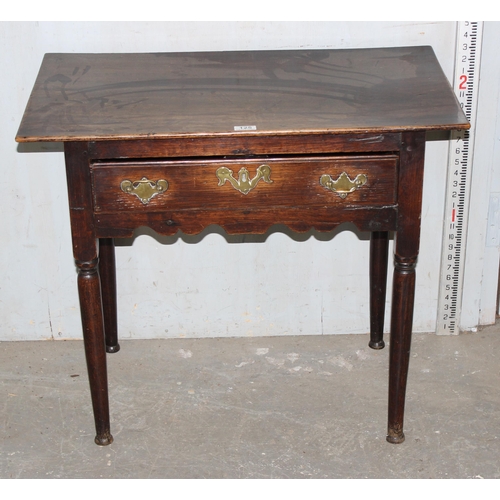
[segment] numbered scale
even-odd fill
[[[437,334],[458,334],[460,317],[465,256],[465,241],[467,233],[467,226],[472,166],[479,74],[479,68],[482,33],[482,22],[463,21],[457,23],[457,42],[454,81],[453,86],[458,99],[471,126],[470,130],[451,133],[446,190],[446,199],[439,297],[438,302]]]

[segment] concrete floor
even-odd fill
[[[224,339],[123,341],[121,352],[108,356],[113,444],[105,448],[95,445],[92,413],[82,345],[81,341],[0,342],[1,421],[0,434],[0,478],[500,478],[500,325],[476,333],[450,337],[415,334],[412,348],[405,423],[406,442],[398,446],[385,442],[386,418],[388,350],[374,351],[367,347],[368,336],[354,335]]]

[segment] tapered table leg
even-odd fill
[[[388,259],[388,232],[377,231],[371,233],[370,250],[370,335],[369,347],[373,349],[382,349],[385,345],[383,338],[384,329],[385,309]]]
[[[110,429],[105,338],[101,288],[98,265],[98,248],[94,230],[92,192],[89,161],[87,152],[88,144],[83,142],[65,142],[65,148],[66,170],[74,256],[78,271],[78,287],[85,352],[96,431],[95,443],[99,445],[109,445],[113,440]]]
[[[118,342],[117,315],[116,278],[116,270],[114,242],[112,238],[101,238],[99,241],[99,271],[101,282],[101,286],[103,307],[106,345],[106,352],[113,353],[120,351],[120,346]]]
[[[389,395],[388,426],[387,440],[395,444],[403,442],[405,438],[403,428],[406,387],[409,363],[412,332],[413,311],[415,282],[415,259],[405,263],[400,257],[396,256],[393,283],[393,299],[391,321],[390,366]]]
[[[95,261],[85,263],[77,262],[79,268],[78,285],[86,358],[96,430],[95,442],[99,445],[107,445],[113,442],[113,438],[110,432],[107,371],[102,309],[100,283],[96,259]]]
[[[388,428],[387,441],[391,443],[402,443],[405,438],[403,430],[405,402],[412,332],[415,288],[415,270],[419,247],[425,140],[424,133],[402,133],[402,147],[400,157],[400,170],[398,190],[398,220],[395,244],[393,287],[391,318],[389,382]]]

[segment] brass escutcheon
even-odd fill
[[[331,176],[327,174],[322,175],[320,179],[320,185],[333,192],[336,192],[342,199],[346,198],[348,194],[356,190],[364,185],[367,181],[367,176],[363,174],[358,174],[354,180],[351,180],[346,172],[342,172],[339,177],[334,181]]]
[[[144,177],[138,181],[123,180],[120,185],[121,190],[126,193],[137,196],[144,205],[148,205],[152,198],[164,192],[168,189],[168,181],[161,179],[155,182]]]
[[[262,179],[267,183],[274,183],[270,178],[271,173],[271,169],[269,165],[263,164],[256,169],[256,176],[252,179],[250,179],[248,170],[244,167],[239,170],[237,181],[233,176],[233,171],[226,167],[221,167],[216,170],[216,175],[219,180],[218,186],[224,185],[226,181],[230,182],[234,189],[246,195],[256,186],[260,179]]]

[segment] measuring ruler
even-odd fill
[[[463,279],[465,259],[465,244],[467,229],[475,128],[479,75],[480,54],[482,37],[482,22],[463,21],[457,23],[456,56],[453,88],[465,114],[471,125],[471,130],[452,132],[449,149],[446,188],[446,198],[440,283],[438,302],[437,334],[458,334],[461,308]]]

